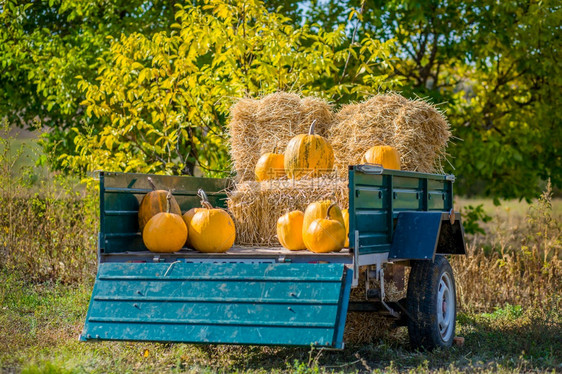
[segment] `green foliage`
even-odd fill
[[[459,71],[464,77],[460,82],[475,82],[454,97],[455,105],[451,118],[456,130],[456,136],[464,140],[455,145],[451,150],[458,158],[453,162],[459,174],[467,183],[461,186],[466,190],[472,178],[486,181],[486,192],[508,197],[531,198],[540,194],[540,181],[551,178],[556,185],[561,185],[562,153],[562,116],[556,108],[561,104],[560,92],[562,85],[560,64],[555,63],[562,55],[560,39],[556,30],[562,21],[562,13],[552,1],[522,5],[518,2],[510,1],[482,5],[490,7],[490,11],[479,14],[471,24],[481,30],[469,41],[474,64]]]
[[[61,164],[74,170],[90,171],[95,169],[193,175],[195,166],[200,166],[207,175],[225,175],[230,169],[225,131],[230,108],[236,98],[261,95],[277,91],[295,91],[327,98],[349,97],[360,98],[373,91],[371,87],[392,88],[396,83],[374,72],[376,65],[390,66],[387,57],[389,46],[367,36],[359,43],[348,48],[343,24],[330,31],[317,27],[312,31],[311,26],[294,27],[288,18],[268,11],[260,1],[206,1],[196,5],[178,6],[172,30],[159,32],[150,37],[136,33],[113,40],[110,52],[100,59],[96,84],[83,79],[78,85],[85,93],[86,115],[95,117],[102,126],[93,126],[86,132],[74,127],[77,155],[63,155]],[[342,74],[348,59],[354,60],[354,64]]]
[[[562,186],[562,114],[558,109],[562,104],[560,93],[562,88],[561,68],[562,48],[559,26],[562,22],[562,11],[557,0],[537,1],[437,1],[421,2],[409,0],[383,1],[340,0],[335,2],[313,1],[305,16],[312,22],[317,21],[328,27],[341,22],[352,8],[363,9],[363,18],[359,28],[359,38],[368,33],[380,41],[394,40],[391,56],[399,56],[388,75],[403,82],[402,92],[406,95],[428,97],[436,103],[441,103],[452,125],[455,140],[449,150],[452,166],[448,171],[457,174],[457,191],[462,194],[488,194],[496,197],[532,199],[540,194],[540,182],[550,178],[554,186]]]
[[[320,369],[317,364],[316,361],[312,367],[310,363],[301,362],[297,360],[294,360],[292,365],[291,366],[289,362],[286,363],[288,373],[289,372],[295,374],[316,374],[320,373]]]
[[[463,221],[462,221],[465,233],[473,235],[479,233],[483,235],[485,234],[485,230],[480,226],[480,222],[485,223],[490,222],[492,218],[485,212],[483,208],[483,204],[480,204],[476,206],[469,205],[463,208],[462,215]]]
[[[95,118],[84,117],[84,109],[79,103],[85,98],[78,86],[78,75],[89,81],[95,81],[99,55],[108,50],[110,42],[106,37],[123,33],[140,32],[148,36],[165,28],[173,21],[173,6],[167,2],[153,2],[148,4],[140,0],[112,0],[108,1],[88,0],[55,0],[45,1],[3,0],[0,4],[0,60],[0,118],[6,118],[10,124],[22,127],[46,127],[53,130],[46,133],[43,144],[55,167],[60,168],[56,156],[62,153],[74,153],[74,132],[70,131],[70,127],[82,128],[95,122]]]
[[[515,305],[507,304],[502,308],[496,307],[494,312],[490,313],[483,313],[482,316],[491,319],[505,319],[514,320],[521,317],[523,314],[523,308],[519,305]]]
[[[550,178],[555,188],[562,188],[562,114],[560,110],[562,40],[559,36],[562,13],[557,1],[431,1],[424,3],[410,0],[372,1],[353,0],[294,2],[284,0],[196,2],[177,8],[168,2],[73,0],[34,1],[4,0],[0,6],[0,115],[12,124],[50,128],[43,140],[52,165],[58,169],[86,171],[97,168],[191,174],[199,164],[208,175],[216,175],[229,168],[224,131],[229,107],[237,97],[259,95],[282,89],[320,95],[340,104],[360,99],[379,90],[400,89],[403,95],[428,97],[446,112],[456,138],[449,150],[451,165],[449,172],[457,174],[457,192],[464,194],[487,194],[495,197],[532,199],[540,194],[540,182]],[[135,128],[127,132],[127,122]]]

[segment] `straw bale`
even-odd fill
[[[450,137],[451,137],[450,126],[443,115],[433,106],[422,100],[411,100],[404,106],[395,122],[395,133],[394,140],[397,148],[402,155],[402,161],[405,170],[410,170],[424,172],[434,172],[443,173],[443,163],[446,157],[446,147]]]
[[[279,244],[276,234],[276,224],[279,217],[288,212],[294,210],[304,211],[311,202],[328,199],[335,201],[343,209],[348,208],[348,188],[346,179],[339,179],[332,177],[293,180],[282,179],[258,182],[250,181],[239,183],[233,191],[229,192],[228,208],[234,219],[237,232],[236,242],[240,245],[257,245],[278,246]]]
[[[301,100],[303,108],[303,115],[302,124],[304,125],[303,132],[307,132],[311,123],[316,120],[315,127],[315,133],[322,136],[327,137],[329,128],[333,123],[335,116],[330,105],[323,99],[312,97],[305,97]]]
[[[231,121],[229,125],[230,139],[230,151],[234,169],[238,172],[239,178],[243,179],[254,178],[254,168],[247,165],[255,165],[260,157],[260,152],[258,131],[257,127],[256,114],[258,106],[258,101],[251,99],[240,99],[231,109]]]
[[[345,176],[347,172],[347,166],[360,163],[363,154],[371,147],[377,145],[388,145],[396,147],[401,156],[402,170],[426,172],[443,172],[442,163],[446,155],[445,150],[450,134],[449,125],[442,114],[432,105],[422,100],[409,100],[398,94],[393,93],[384,95],[377,95],[364,102],[346,105],[336,114],[335,122],[330,128],[328,138],[334,150],[335,160],[335,166],[340,176]]]
[[[290,139],[296,135],[307,132],[311,123],[316,119],[315,132],[323,136],[327,136],[329,126],[333,123],[334,117],[331,107],[327,102],[319,98],[309,97],[302,98],[296,94],[280,92],[268,95],[259,100],[243,99],[237,102],[231,109],[231,121],[229,126],[231,155],[236,172],[238,181],[246,181],[255,180],[254,169],[259,158],[263,153],[271,152],[277,147],[278,153],[282,153]]]

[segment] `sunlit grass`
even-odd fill
[[[469,205],[476,206],[482,204],[483,208],[487,214],[492,215],[496,217],[516,219],[524,218],[531,204],[523,200],[511,199],[513,200],[500,200],[500,205],[496,206],[491,198],[466,198],[456,196],[454,203],[455,209],[458,210]],[[553,214],[558,217],[562,217],[562,198],[553,198],[552,201]]]

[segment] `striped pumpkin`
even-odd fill
[[[304,176],[310,176],[317,177],[332,170],[334,162],[334,154],[331,146],[326,139],[319,135],[314,134],[315,121],[313,121],[310,127],[308,134],[300,134],[293,138],[288,144],[285,152],[284,161],[285,172],[289,178],[299,179]]]

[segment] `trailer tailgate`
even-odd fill
[[[81,340],[128,340],[195,343],[309,345],[342,348],[343,334],[350,291],[352,271],[343,264],[302,263],[192,263],[177,261],[173,263],[100,263]]]

